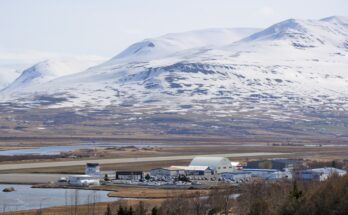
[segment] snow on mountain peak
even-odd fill
[[[255,32],[259,31],[259,29],[253,28],[234,28],[230,29],[226,28],[221,29],[217,28],[215,29],[208,29],[193,31],[178,33],[171,33],[160,37],[149,39],[144,40],[136,43],[130,46],[119,54],[110,60],[110,62],[119,61],[137,61],[148,60],[160,57],[162,58],[180,51],[203,47],[212,46],[219,46],[229,44],[241,39]]]
[[[83,71],[84,70],[100,62],[99,60],[95,59],[88,59],[66,58],[62,58],[58,59],[50,59],[40,62],[25,70],[22,73],[17,79],[4,89],[4,91],[9,91],[17,89],[21,89],[32,85],[45,83],[59,77],[68,75]]]
[[[289,19],[279,23],[275,24],[264,30],[260,32],[254,34],[242,40],[246,42],[257,41],[277,41],[281,40],[290,42],[290,44],[296,48],[312,48],[322,46],[329,45],[337,47],[345,47],[347,42],[348,33],[348,29],[346,23],[346,19],[342,17],[334,17],[336,16],[318,20],[309,20]]]
[[[342,16],[332,16],[325,18],[321,19],[321,21],[330,22],[335,24],[346,25],[344,26],[348,27],[348,17]]]
[[[130,46],[125,50],[116,56],[115,58],[123,58],[136,55],[140,55],[148,53],[151,49],[156,47],[156,44],[155,46],[154,41],[148,40],[143,40],[145,41],[138,42]]]
[[[270,40],[279,39],[288,36],[292,34],[298,34],[305,33],[306,29],[303,24],[304,21],[302,21],[294,19],[289,19],[282,22],[275,24],[264,30],[256,33],[244,39],[246,41],[259,40],[263,40],[272,39]]]
[[[173,34],[168,34],[158,38],[148,39],[132,45],[114,58],[105,63],[82,72],[63,77],[29,88],[5,95],[19,101],[23,98],[34,103],[38,101],[37,94],[55,98],[58,94],[60,99],[64,97],[65,101],[55,103],[56,107],[103,107],[130,107],[145,107],[153,105],[157,108],[165,108],[182,111],[182,104],[196,110],[206,110],[207,105],[214,106],[219,113],[230,114],[242,111],[254,111],[267,112],[271,110],[270,116],[275,117],[274,113],[281,107],[286,108],[295,115],[302,111],[325,108],[328,110],[347,109],[347,55],[341,46],[347,39],[347,31],[343,25],[333,20],[343,20],[330,18],[325,20],[304,20],[290,19],[276,24],[245,39],[240,40],[244,35],[248,36],[250,32],[243,32],[231,29],[214,29]],[[43,73],[48,66],[46,62],[40,67],[36,66],[23,74],[16,82],[22,86],[28,76],[30,81],[41,80],[44,73],[47,78],[53,69]],[[331,105],[322,105],[329,100]],[[319,50],[314,47],[325,47]]]

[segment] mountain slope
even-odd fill
[[[42,84],[50,81],[56,78],[80,72],[100,62],[99,60],[95,59],[87,59],[65,58],[55,59],[46,60],[42,62],[38,63],[31,67],[23,71],[19,77],[2,91],[9,92],[19,90],[24,90],[29,87]]]
[[[187,32],[179,33],[173,33],[162,36],[157,38],[147,39],[132,45],[112,59],[111,59],[109,63],[113,63],[125,61],[140,61],[149,60],[157,58],[162,58],[180,51],[191,49],[195,48],[204,47],[220,46],[232,43],[242,38],[247,36],[260,30],[255,28],[241,28],[221,29],[218,28],[214,29],[207,29]]]
[[[279,126],[296,128],[296,133],[302,129],[313,126],[320,132],[332,132],[317,125],[337,126],[339,134],[346,134],[348,102],[348,50],[347,46],[348,34],[345,18],[339,17],[332,17],[321,20],[286,20],[261,31],[231,43],[229,39],[217,44],[197,45],[193,48],[185,44],[183,49],[179,44],[168,45],[163,38],[158,42],[154,40],[136,44],[109,61],[80,73],[62,77],[41,85],[1,95],[10,97],[12,102],[21,102],[29,107],[34,107],[41,104],[38,95],[56,101],[42,104],[54,108],[79,108],[86,111],[93,109],[102,109],[110,113],[114,120],[122,118],[123,126],[132,123],[156,124],[162,120],[158,118],[165,113],[172,114],[169,121],[175,124],[177,119],[181,119],[178,128],[185,122],[185,126],[217,130],[221,132],[229,132],[227,128],[236,129],[244,123],[253,128],[264,127],[276,122],[283,122]]]
[[[243,40],[246,41],[254,41],[277,40],[286,40],[291,43],[294,47],[299,48],[311,48],[324,45],[328,45],[335,46],[339,48],[346,48],[347,43],[348,29],[347,24],[345,24],[345,19],[341,17],[331,17],[320,20],[302,20],[290,19],[276,24],[260,32],[254,34]]]
[[[30,94],[30,91],[39,92],[44,87],[44,92],[66,93],[76,98],[70,105],[77,105],[88,102],[92,105],[118,105],[129,98],[134,98],[134,103],[155,99],[161,101],[165,98],[192,100],[211,99],[230,96],[232,92],[244,92],[248,94],[235,99],[247,101],[250,94],[278,93],[281,98],[283,93],[295,94],[301,99],[312,100],[313,92],[329,94],[336,92],[345,94],[347,80],[347,74],[344,69],[347,64],[347,49],[345,45],[348,33],[347,28],[340,17],[320,20],[287,20],[231,44],[229,39],[218,43],[221,37],[228,38],[231,32],[221,35],[221,29],[218,34],[218,39],[208,39],[211,31],[199,39],[195,38],[203,33],[170,34],[163,37],[135,44],[106,63],[94,67],[84,72],[54,80],[48,84],[32,88],[25,92]],[[25,86],[27,76],[41,78],[41,76],[36,74],[35,69],[29,69],[30,73],[18,81]],[[124,96],[112,100],[115,90]],[[191,47],[197,47],[190,49],[191,37],[198,42]],[[208,40],[220,46],[209,47]],[[170,38],[177,43],[168,43]],[[156,44],[154,47],[147,45],[151,43]],[[92,104],[94,100],[98,100],[97,104]],[[44,76],[51,80],[51,75]],[[327,71],[330,67],[334,71]],[[185,46],[180,46],[178,41]],[[191,96],[197,94],[197,98]],[[79,95],[90,92],[83,96]],[[225,47],[220,45],[225,43]]]
[[[14,81],[20,74],[21,73],[17,71],[13,68],[9,68],[4,67],[0,68],[0,90],[6,87]]]

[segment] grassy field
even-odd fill
[[[58,207],[46,208],[39,210],[34,210],[22,211],[2,213],[0,214],[7,215],[39,215],[37,214],[44,215],[65,215],[69,214],[73,215],[74,214],[79,215],[98,214],[104,214],[108,205],[112,206],[113,210],[117,210],[120,205],[124,206],[123,207],[127,206],[131,206],[135,208],[139,203],[139,202],[143,202],[146,207],[149,208],[158,207],[165,200],[163,199],[153,199],[149,200],[133,200],[121,201],[110,203],[97,203],[94,205],[87,205],[69,206],[65,207],[65,206]]]
[[[0,165],[6,164],[46,162],[75,161],[82,160],[109,159],[132,158],[154,157],[161,156],[178,156],[191,155],[208,154],[231,153],[253,153],[261,152],[284,153],[289,153],[289,154],[269,156],[257,156],[252,157],[244,156],[236,158],[231,158],[231,160],[239,161],[243,162],[251,159],[272,158],[295,158],[317,160],[323,160],[346,159],[346,155],[348,154],[348,149],[347,145],[340,147],[327,147],[323,146],[311,147],[307,147],[300,144],[288,145],[277,145],[266,143],[261,143],[257,144],[248,142],[242,144],[254,144],[251,146],[243,146],[234,142],[228,144],[227,142],[213,143],[210,145],[206,142],[199,144],[192,144],[188,147],[181,147],[181,143],[177,143],[177,147],[160,147],[146,150],[134,148],[122,149],[109,149],[97,150],[96,157],[94,155],[85,154],[83,157],[79,151],[74,154],[78,156],[77,158],[65,157],[42,157],[39,159],[35,157],[23,159],[20,157],[16,160],[12,158],[9,160],[0,160]],[[174,165],[189,165],[190,159],[186,160],[160,161],[154,161],[130,163],[123,163],[105,164],[101,166],[102,170],[148,170],[155,167],[160,167]],[[10,170],[2,171],[1,173],[81,173],[84,171],[84,165],[76,166],[41,168],[37,168],[18,170]]]

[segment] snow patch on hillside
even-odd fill
[[[32,86],[45,83],[50,81],[56,78],[76,73],[83,71],[88,68],[97,64],[101,61],[97,59],[88,59],[66,58],[61,58],[59,59],[51,59],[40,62],[29,68],[23,71],[21,75],[12,83],[3,90],[6,91],[13,91],[26,88]]]
[[[24,101],[28,104],[40,105],[43,100],[51,107],[83,107],[104,108],[108,106],[134,108],[153,108],[183,113],[188,111],[201,112],[213,116],[229,116],[241,112],[245,117],[254,118],[264,116],[283,121],[294,119],[311,120],[304,117],[304,112],[319,111],[328,111],[334,113],[341,111],[348,111],[348,44],[348,36],[345,19],[338,17],[319,20],[286,20],[245,38],[232,38],[232,34],[219,30],[214,40],[211,33],[197,33],[169,34],[159,38],[146,40],[131,46],[123,52],[105,63],[93,67],[81,72],[53,78],[38,85],[33,85],[23,90],[15,90],[1,95],[17,102]],[[36,69],[31,69],[26,76],[30,80],[41,80],[41,73],[37,74]],[[51,77],[49,72],[44,72],[45,77]],[[19,82],[24,85],[26,78]]]

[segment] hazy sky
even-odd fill
[[[29,57],[31,52],[41,57],[55,55],[95,55],[107,57],[112,57],[132,43],[145,38],[159,36],[166,33],[216,27],[265,27],[288,18],[317,19],[334,15],[348,16],[348,0],[342,0],[239,0],[111,0],[0,0],[0,58],[13,57],[20,53]]]

